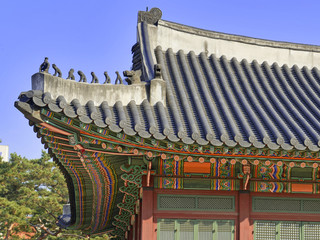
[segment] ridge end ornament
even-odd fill
[[[128,77],[124,80],[128,83],[128,85],[136,84],[141,82],[141,74],[142,74],[141,70],[135,70],[137,71],[131,70],[132,71],[127,70],[122,72],[125,77]]]
[[[162,79],[162,71],[161,70],[162,68],[160,64],[155,64],[154,67],[154,78]]]
[[[162,11],[158,8],[152,8],[149,12],[147,8],[146,11],[139,11],[138,16],[138,23],[145,22],[149,24],[156,25],[157,25],[159,20],[161,19],[162,15]]]

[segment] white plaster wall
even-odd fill
[[[32,76],[32,90],[39,90],[43,92],[50,92],[52,99],[56,99],[59,96],[63,96],[69,104],[74,99],[78,99],[81,104],[84,105],[91,99],[97,107],[104,101],[107,101],[110,106],[115,104],[117,101],[121,101],[123,106],[128,105],[130,101],[134,100],[137,105],[140,105],[146,98],[150,103],[153,106],[159,101],[166,105],[166,85],[164,81],[160,79],[152,79],[149,88],[149,94],[147,87],[148,87],[146,82],[137,83],[132,85],[116,84],[118,85],[108,84],[98,84],[78,82],[61,78],[44,73],[37,73]]]
[[[146,87],[145,83],[141,83],[132,85],[126,85],[120,84],[116,85],[108,84],[97,84],[77,82],[72,80],[68,80],[50,75],[50,74],[37,73],[32,76],[32,89],[50,93],[53,99],[55,99],[59,96],[62,95],[66,100],[69,104],[73,99],[78,99],[83,106],[90,100],[94,102],[96,106],[100,105],[103,101],[107,101],[109,105],[114,105],[118,101],[122,101],[122,105],[127,105],[131,100],[135,100],[136,104],[141,104],[143,100],[148,98],[147,97]]]
[[[207,51],[208,55],[214,54],[218,57],[224,55],[229,59],[234,57],[241,61],[242,59],[246,59],[250,62],[256,60],[260,63],[266,61],[270,64],[277,62],[280,66],[287,63],[290,67],[295,64],[301,67],[306,66],[310,68],[315,67],[320,68],[320,47],[300,44],[296,44],[264,40],[233,35],[229,35],[230,39],[219,39],[220,37],[219,33],[215,34],[219,37],[217,38],[197,35],[197,32],[201,34],[203,30],[197,29],[181,25],[181,30],[170,28],[170,23],[162,21],[158,26],[150,26],[150,32],[154,32],[154,28],[157,28],[157,34],[151,35],[150,39],[151,47],[154,49],[160,45],[164,51],[171,47],[175,53],[182,49],[186,53],[192,50],[197,54]],[[267,45],[274,45],[272,46],[263,46],[263,42],[267,42]],[[233,38],[239,38],[239,41],[230,40]],[[190,28],[192,29],[192,33],[188,32]],[[178,24],[174,24],[176,29]],[[312,51],[314,47],[316,51]]]

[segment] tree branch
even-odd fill
[[[43,232],[41,234],[37,239],[37,240],[41,240],[45,239],[48,235],[47,233]]]
[[[50,212],[52,211],[46,210],[48,209],[44,207],[37,203],[36,203],[39,207],[43,209],[51,216],[56,220],[58,218],[53,214]]]
[[[11,234],[12,228],[14,227],[14,223],[12,223],[9,227],[6,232],[6,238],[5,236],[4,240],[8,240]]]
[[[74,234],[67,234],[63,233],[59,235],[63,236],[61,237],[66,236],[71,236],[80,238],[85,239],[90,239],[90,237],[84,237],[80,235]]]
[[[48,235],[55,236],[61,235],[59,236],[64,237],[71,236],[83,239],[88,239],[91,237],[85,237],[80,235],[74,234],[72,234],[62,233],[62,230],[59,226],[59,229],[55,232],[52,231],[48,228],[44,226],[44,224],[39,225],[37,227],[43,230],[43,232],[41,234],[37,239],[37,240],[41,240],[45,239]],[[42,222],[40,218],[39,220],[41,222]],[[35,226],[35,225],[32,226],[35,227]]]

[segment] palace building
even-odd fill
[[[89,234],[108,233],[116,239],[143,240],[281,240],[294,239],[316,240],[320,237],[320,46],[316,46],[265,40],[204,30],[160,19],[163,13],[158,9],[154,8],[149,11],[138,13],[137,42],[132,48],[132,70],[124,72],[128,84],[124,84],[119,74],[116,83],[110,83],[107,73],[105,83],[96,83],[93,73],[93,83],[75,80],[71,75],[68,80],[48,73],[49,63],[42,64],[39,72],[32,75],[32,90],[21,93],[14,106],[23,113],[65,176],[69,191],[70,209],[61,216],[58,225],[68,229],[79,229]]]

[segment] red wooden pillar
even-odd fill
[[[133,235],[134,229],[133,231],[134,227],[135,226],[130,226],[132,227],[129,232],[128,235],[128,240],[132,240],[133,239]]]
[[[137,218],[135,226],[136,228],[135,236],[135,240],[139,240],[140,238],[140,234],[141,228],[140,230],[141,222],[141,210],[139,206],[139,213],[137,214]],[[139,203],[141,207],[141,200]]]
[[[143,187],[143,191],[141,207],[141,240],[155,240],[156,238],[156,234],[154,233],[153,218],[153,201],[154,201],[153,197],[154,193],[153,191],[153,187]]]
[[[251,207],[250,200],[250,191],[240,190],[239,193],[239,240],[249,240],[253,239],[252,230],[252,226],[250,222],[250,205]]]
[[[137,214],[136,214],[132,216],[133,225],[131,225],[131,228],[128,235],[128,240],[135,240],[137,239],[136,235],[137,229],[136,231],[137,227]]]

